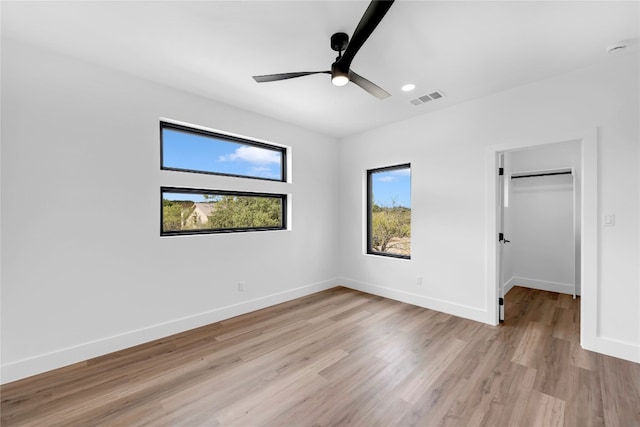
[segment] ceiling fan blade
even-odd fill
[[[331,74],[331,71],[315,71],[311,72],[300,72],[284,73],[267,75],[253,76],[254,80],[259,83],[266,82],[270,82],[283,80],[305,76],[310,75],[323,73],[326,74]]]
[[[380,99],[384,99],[392,95],[372,82],[352,71],[349,71],[349,80],[359,86],[366,91],[372,95]]]
[[[351,38],[343,55],[338,62],[340,63],[341,69],[348,70],[352,61],[356,54],[378,25],[392,5],[395,0],[373,0],[368,7],[355,30]]]

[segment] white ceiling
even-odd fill
[[[379,100],[353,84],[343,87],[332,87],[329,75],[323,74],[270,83],[256,83],[250,76],[285,72],[328,70],[336,55],[329,45],[330,35],[341,30],[351,36],[369,1],[251,1],[25,2],[1,1],[2,36],[41,46],[119,70],[336,137],[341,137],[556,75],[607,59],[606,47],[621,40],[629,41],[627,52],[638,50],[640,9],[638,1],[536,1],[532,2],[512,1],[406,1],[398,0],[354,59],[352,69],[390,92],[391,98]],[[441,90],[447,97],[418,106],[412,105],[409,100],[434,91]],[[403,93],[399,88],[408,81],[418,85],[413,93]]]

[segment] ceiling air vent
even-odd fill
[[[429,94],[410,100],[410,103],[414,105],[420,105],[444,97],[444,94],[440,91],[435,91]]]

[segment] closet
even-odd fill
[[[580,242],[580,146],[576,143],[560,143],[533,149],[504,153],[504,194],[503,207],[504,235],[508,242],[503,244],[502,275],[503,296],[514,286],[520,286],[580,296],[579,276]]]

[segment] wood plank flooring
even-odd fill
[[[640,426],[640,365],[582,350],[579,344],[579,301],[564,295],[515,287],[506,297],[506,324],[494,327],[344,288],[336,288],[259,311],[2,386],[1,426],[8,426],[382,426],[596,426],[629,427]]]

